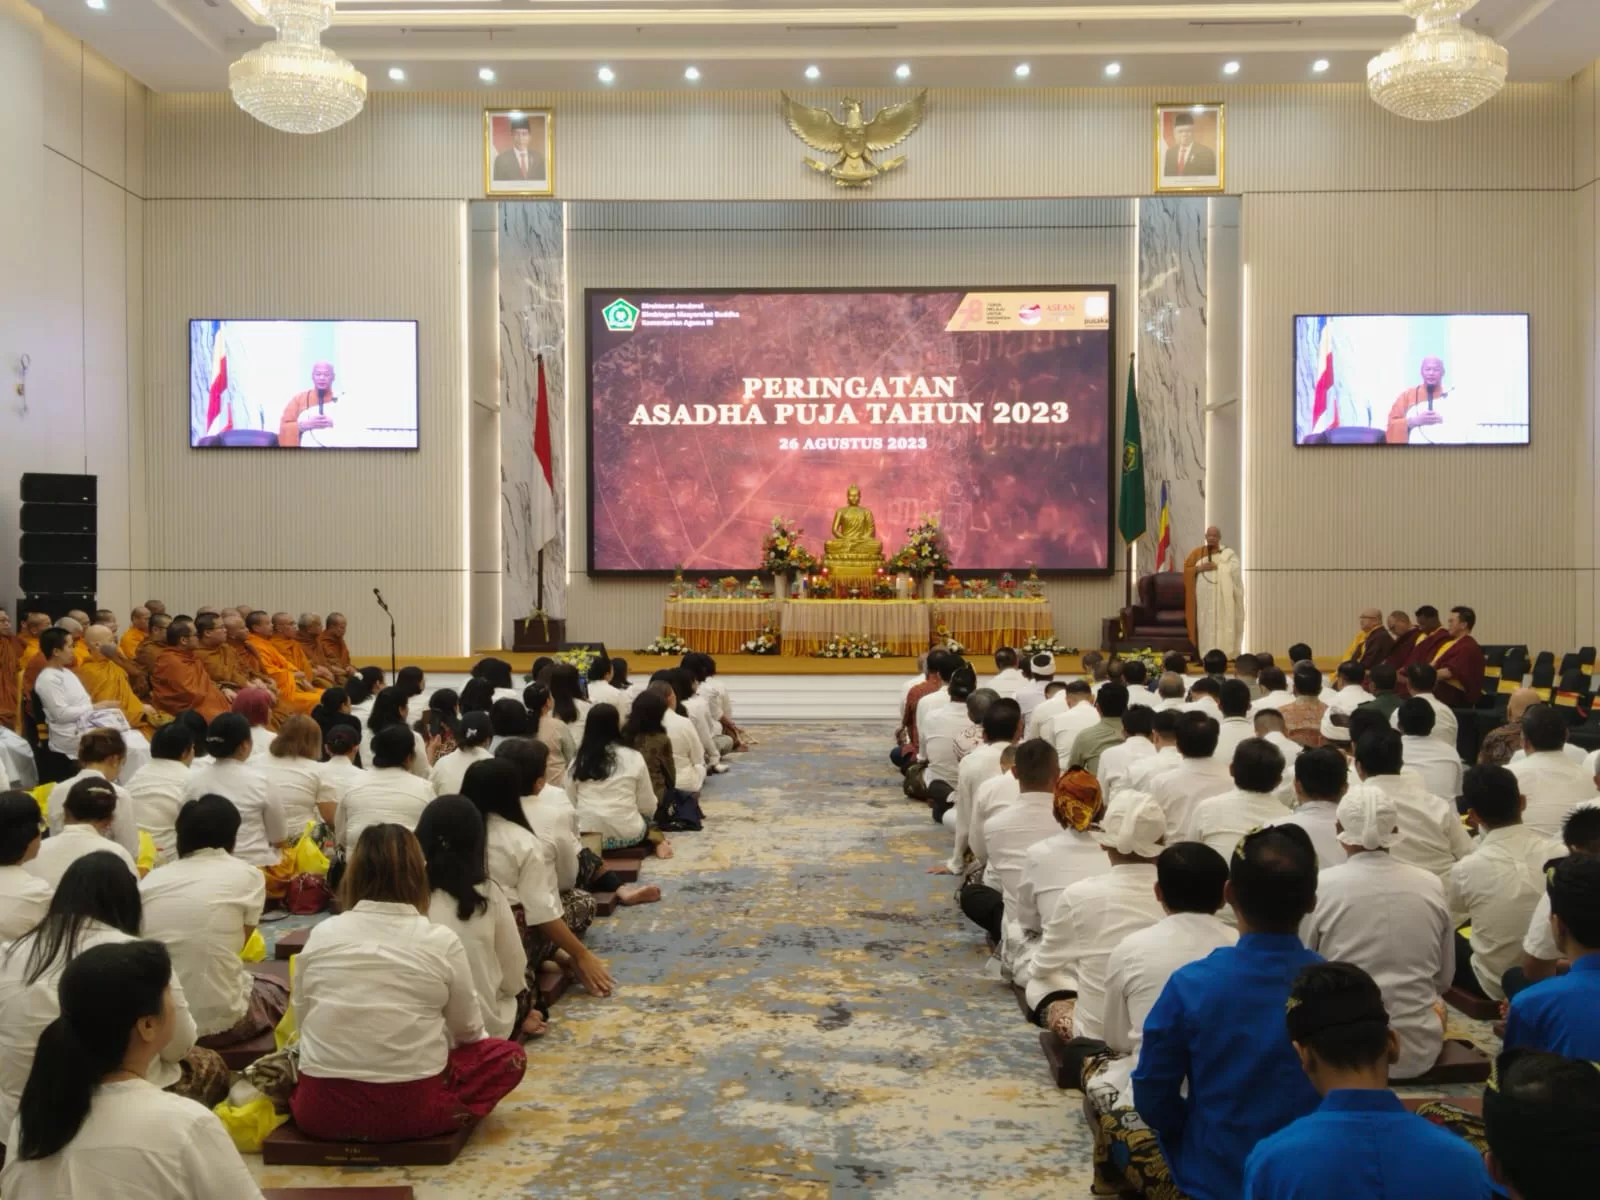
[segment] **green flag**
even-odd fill
[[[1146,532],[1144,464],[1133,360],[1131,355],[1127,381],[1118,524],[1119,530],[1126,543],[1131,544]]]

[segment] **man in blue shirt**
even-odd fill
[[[1245,1160],[1258,1141],[1317,1108],[1319,1100],[1284,1029],[1284,1013],[1293,980],[1302,967],[1323,960],[1301,944],[1297,932],[1301,920],[1314,908],[1318,866],[1310,836],[1299,826],[1281,825],[1253,831],[1242,839],[1232,855],[1225,897],[1237,917],[1240,940],[1174,972],[1145,1023],[1139,1063],[1132,1078],[1134,1109],[1156,1134],[1176,1186],[1194,1200],[1235,1200],[1241,1193]]]
[[[1525,1047],[1589,1061],[1600,1060],[1600,858],[1580,853],[1558,860],[1549,871],[1548,892],[1556,942],[1563,956],[1570,960],[1569,972],[1528,987],[1513,998],[1507,1019],[1504,1048]]]
[[[1428,1200],[1490,1200],[1491,1186],[1482,1158],[1467,1141],[1407,1111],[1388,1085],[1388,1069],[1399,1057],[1399,1039],[1391,1028],[1379,986],[1361,968],[1349,963],[1323,963],[1302,968],[1291,993],[1286,1019],[1288,1033],[1307,1077],[1324,1098],[1318,1110],[1258,1143],[1245,1164],[1244,1200]]]
[[[1600,1163],[1600,1065],[1529,1050],[1505,1050],[1483,1095],[1483,1126],[1488,1148],[1485,1158],[1490,1175],[1512,1200],[1565,1200],[1594,1193]]]

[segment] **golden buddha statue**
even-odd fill
[[[885,562],[881,542],[875,535],[875,523],[871,511],[860,506],[860,489],[852,485],[847,492],[847,504],[836,511],[832,525],[832,538],[824,543],[824,564],[834,576],[873,576]]]

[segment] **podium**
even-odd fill
[[[280,443],[276,432],[261,430],[230,430],[222,433],[201,438],[195,444],[197,448],[277,448]]]
[[[1386,440],[1386,429],[1354,426],[1340,426],[1309,435],[1302,440],[1301,445],[1377,445],[1384,444]]]

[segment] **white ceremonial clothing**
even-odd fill
[[[435,797],[460,794],[462,782],[468,768],[474,763],[491,759],[495,756],[486,745],[474,746],[462,746],[443,755],[435,762],[429,782]]]
[[[180,760],[154,759],[126,788],[132,802],[132,813],[137,829],[148,834],[156,848],[155,866],[160,866],[177,858],[175,823],[177,814],[184,802],[191,768]]]
[[[6,777],[5,786],[29,791],[39,783],[36,763],[31,749],[26,741],[11,729],[0,727],[0,774]]]
[[[701,691],[682,703],[701,741],[707,765],[716,767],[721,761],[721,752],[716,742],[717,730],[710,714],[710,698]],[[581,742],[583,722],[581,718],[579,724],[574,727],[574,736]],[[586,707],[581,717],[586,719],[587,713]]]
[[[1209,556],[1216,569],[1194,572],[1195,616],[1197,649],[1202,656],[1213,649],[1221,649],[1232,661],[1240,651],[1244,618],[1244,593],[1240,560],[1234,549],[1223,546]]]
[[[296,757],[284,758],[268,756],[260,765],[269,789],[280,807],[288,837],[298,839],[306,830],[308,824],[320,820],[316,807],[316,800],[322,782],[317,760]]]
[[[1103,797],[1108,798],[1125,785],[1131,766],[1139,760],[1155,758],[1158,749],[1148,737],[1136,734],[1128,736],[1122,743],[1103,749],[1098,763],[1096,775],[1101,787]]]
[[[903,720],[906,706],[911,691],[926,681],[928,677],[925,673],[905,680],[900,687],[898,703],[894,713],[894,718],[898,727]]]
[[[239,812],[241,822],[233,855],[254,866],[275,866],[281,861],[280,844],[286,840],[288,829],[282,809],[262,772],[254,766],[226,758],[206,767],[191,770],[184,801],[197,800],[207,794],[218,794],[229,800]]]
[[[1372,694],[1368,692],[1359,684],[1347,684],[1330,693],[1324,692],[1323,700],[1331,712],[1343,714],[1347,716],[1362,704],[1373,700]]]
[[[1202,800],[1228,792],[1234,788],[1228,764],[1214,756],[1203,758],[1184,758],[1180,757],[1178,765],[1171,770],[1149,781],[1146,789],[1162,808],[1167,818],[1167,845],[1179,840],[1192,822],[1195,810]]]
[[[697,794],[703,788],[706,777],[705,751],[693,721],[668,708],[663,717],[663,727],[673,748],[676,785],[678,789]]]
[[[531,927],[563,917],[554,847],[532,831],[495,813],[490,813],[486,823],[487,872],[489,879],[504,891],[510,904],[522,906],[526,926]]]
[[[1415,693],[1421,698],[1427,701],[1434,710],[1435,724],[1430,736],[1453,749],[1457,744],[1459,724],[1454,712],[1431,693]],[[1390,719],[1391,727],[1399,731],[1399,727],[1398,707]]]
[[[296,965],[292,1001],[300,1032],[300,1071],[315,1077],[381,1083],[407,1082],[434,1077],[444,1071],[450,1047],[480,1041],[485,1034],[468,957],[456,933],[425,918],[409,903],[362,900],[350,910],[313,927]]]
[[[1345,864],[1347,854],[1337,836],[1337,801],[1308,800],[1298,804],[1292,813],[1268,823],[1275,825],[1296,825],[1305,830],[1311,840],[1317,855],[1319,868],[1324,870]]]
[[[1397,775],[1377,775],[1368,777],[1364,782],[1379,787],[1395,802],[1400,834],[1389,850],[1396,859],[1423,868],[1436,876],[1447,888],[1452,865],[1473,852],[1474,845],[1453,804],[1427,791],[1419,776],[1403,772]]]
[[[1070,757],[1078,734],[1099,722],[1101,716],[1092,701],[1084,700],[1071,705],[1041,726],[1038,735],[1052,742],[1056,749],[1059,763],[1064,767]]]
[[[974,860],[987,862],[987,855],[978,853],[983,827],[998,811],[1016,802],[1021,794],[1020,784],[1012,772],[1006,771],[984,781],[976,790],[971,808],[969,845],[972,849]],[[990,886],[997,886],[992,876],[984,880]]]
[[[1306,747],[1284,734],[1274,730],[1266,734],[1263,739],[1278,748],[1285,760],[1285,781],[1289,783],[1292,791],[1294,762]]]
[[[200,1037],[214,1035],[232,1028],[248,1012],[254,979],[238,955],[246,940],[244,930],[258,926],[266,898],[263,872],[221,849],[206,848],[153,871],[139,884],[143,906],[143,935],[167,945],[174,969],[184,986]]]
[[[1045,702],[1045,688],[1052,680],[1036,678],[1024,682],[1013,698],[1017,701],[1025,722],[1032,713]]]
[[[588,698],[591,705],[604,703],[610,704],[617,709],[620,718],[625,722],[631,709],[632,695],[616,687],[607,680],[591,680],[588,685]],[[709,688],[711,680],[701,687]]]
[[[1129,934],[1112,950],[1107,960],[1102,1040],[1121,1057],[1108,1064],[1090,1083],[1095,1090],[1115,1088],[1119,1104],[1132,1105],[1131,1076],[1137,1065],[1144,1023],[1175,970],[1209,956],[1213,950],[1237,944],[1238,932],[1213,915],[1190,912],[1169,913],[1155,924]]]
[[[618,745],[612,747],[617,765],[607,779],[578,781],[569,778],[570,795],[577,812],[580,831],[584,833],[598,833],[621,844],[635,844],[647,835],[649,818],[655,814],[657,803],[648,766],[640,753],[630,748]]]
[[[972,725],[965,702],[950,701],[931,710],[925,723],[919,723],[919,756],[927,765],[924,782],[942,781],[952,787],[956,786],[960,755],[960,736]]]
[[[249,764],[264,772],[266,763],[271,758],[270,747],[276,735],[264,725],[251,727],[251,751],[247,760]]]
[[[1280,823],[1290,815],[1275,794],[1254,792],[1234,787],[1222,793],[1200,800],[1194,807],[1187,827],[1179,840],[1203,842],[1217,852],[1225,862],[1231,862],[1233,853],[1242,837],[1253,829]]]
[[[1520,962],[1522,944],[1540,897],[1546,894],[1545,863],[1566,853],[1565,846],[1540,834],[1524,823],[1484,831],[1475,852],[1452,868],[1446,896],[1453,912],[1465,914],[1471,922],[1472,971],[1490,999],[1505,1000],[1501,985],[1502,974]]]
[[[1027,682],[1020,669],[1013,667],[998,672],[982,685],[993,690],[1002,698],[1015,698],[1018,692]]]
[[[1008,912],[1014,912],[1017,905],[1022,871],[1028,850],[1036,843],[1049,838],[1062,829],[1054,816],[1054,793],[1022,792],[1014,800],[995,807],[974,825],[972,846],[975,859],[987,863],[993,886],[1003,894]]]
[[[25,864],[23,868],[43,881],[54,891],[68,868],[79,859],[96,852],[110,852],[124,862],[137,881],[138,873],[135,857],[109,836],[102,836],[94,826],[87,824],[71,824],[64,826],[61,832],[44,840],[36,857]]]
[[[916,708],[916,725],[918,733],[919,748],[928,717],[937,708],[949,703],[948,682],[941,680],[937,689],[919,698]]]
[[[317,805],[332,804],[337,811],[351,787],[367,777],[367,773],[363,768],[357,767],[351,759],[335,755],[326,762],[318,764],[319,782]]]
[[[1539,900],[1531,916],[1522,944],[1522,951],[1532,958],[1548,962],[1556,962],[1562,955],[1551,925],[1551,906],[1547,889]]]
[[[1219,703],[1211,696],[1202,694],[1200,697],[1186,702],[1178,702],[1171,705],[1181,712],[1199,712],[1220,722],[1223,718]]]
[[[1158,711],[1164,707],[1159,697],[1143,684],[1128,687],[1128,707],[1145,707]]]
[[[1225,717],[1220,719],[1217,745],[1213,756],[1221,761],[1231,764],[1234,752],[1241,742],[1256,736],[1252,720],[1248,717]]]
[[[1037,938],[1053,914],[1060,896],[1065,889],[1080,880],[1108,873],[1111,868],[1110,860],[1093,833],[1059,828],[1055,834],[1030,846],[1025,855],[1017,895],[1017,922],[1026,935]]]
[[[1400,1044],[1400,1059],[1391,1068],[1391,1079],[1413,1078],[1432,1067],[1443,1044],[1443,1028],[1434,1007],[1440,995],[1451,986],[1455,968],[1455,925],[1440,882],[1432,873],[1399,860],[1383,850],[1351,854],[1345,864],[1319,872],[1315,910],[1301,925],[1302,942],[1329,961],[1350,961],[1365,970],[1378,985]]]
[[[1036,737],[1043,736],[1042,732],[1048,723],[1068,710],[1069,705],[1064,692],[1060,692],[1048,697],[1028,714],[1024,726],[1024,740],[1029,740]]]
[[[961,760],[954,799],[955,826],[953,852],[947,865],[950,871],[958,875],[964,870],[977,791],[983,783],[1001,773],[1000,762],[1006,743],[985,743],[972,751]]]
[[[1287,689],[1280,689],[1265,692],[1253,701],[1250,711],[1252,715],[1264,709],[1280,709],[1293,702],[1296,698],[1292,691]]]
[[[53,895],[52,886],[20,864],[0,866],[0,944],[16,940],[35,926],[46,914]]]
[[[466,921],[460,918],[458,901],[447,892],[433,890],[427,918],[434,924],[452,930],[460,940],[467,957],[485,1031],[490,1037],[507,1038],[512,1035],[518,995],[525,985],[527,958],[506,893],[494,883],[485,881],[477,890],[488,901],[485,910],[472,912]]]
[[[1123,787],[1128,790],[1149,792],[1158,778],[1180,765],[1184,760],[1174,744],[1159,747],[1153,756],[1134,760],[1130,765]]]
[[[100,1083],[93,1093],[88,1114],[75,1136],[63,1149],[48,1158],[24,1161],[12,1154],[0,1174],[0,1185],[6,1195],[44,1200],[108,1197],[125,1200],[261,1200],[261,1194],[219,1117],[199,1103],[161,1090],[144,1079]],[[11,1126],[9,1136],[14,1143],[20,1138],[20,1123]]]
[[[1428,791],[1447,800],[1453,800],[1462,794],[1463,766],[1454,745],[1447,746],[1432,736],[1402,735],[1403,763],[1421,776]]]
[[[1158,871],[1152,862],[1114,865],[1108,873],[1081,880],[1063,891],[1027,967],[1025,980],[1020,972],[1016,980],[1025,986],[1028,1007],[1036,1013],[1043,999],[1059,991],[1077,991],[1077,1003],[1073,1018],[1074,1037],[1101,1038],[1107,960],[1112,950],[1128,935],[1157,923],[1166,915],[1154,894]]]
[[[1508,769],[1517,777],[1521,792],[1528,802],[1522,817],[1524,824],[1547,837],[1559,839],[1567,816],[1582,802],[1599,800],[1593,773],[1570,759],[1560,750],[1535,752],[1508,764]]]
[[[413,832],[424,809],[434,798],[430,781],[418,778],[400,766],[370,769],[362,773],[364,777],[349,787],[335,814],[335,836],[338,844],[348,851],[354,848],[365,829],[372,825],[387,823],[400,824]]]
[[[119,782],[112,782],[116,799],[109,836],[131,855],[136,856],[139,848],[138,827],[131,793]],[[59,834],[65,823],[65,802],[73,787],[82,780],[89,779],[105,781],[105,777],[95,768],[86,768],[73,776],[56,784],[51,791],[47,804],[47,825],[52,835]]]
[[[151,761],[149,743],[143,735],[130,729],[125,716],[118,710],[97,708],[75,671],[57,667],[45,667],[39,675],[34,686],[48,727],[48,745],[50,749],[76,760],[80,736],[93,727],[115,729],[123,739],[125,755],[122,778],[130,780]]]
[[[554,851],[559,890],[566,891],[576,887],[580,864],[581,839],[577,811],[564,789],[547,785],[535,796],[522,796],[521,807],[528,824],[540,838],[550,844]]]

